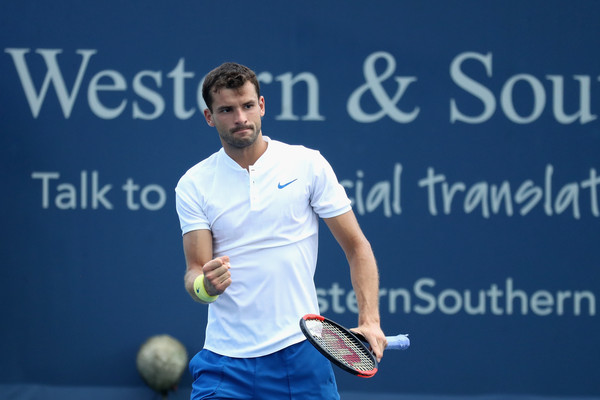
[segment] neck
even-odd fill
[[[225,153],[244,169],[248,169],[250,166],[255,164],[258,159],[262,156],[268,147],[268,143],[263,139],[262,135],[259,135],[253,144],[244,148],[238,148],[230,146],[222,142]]]

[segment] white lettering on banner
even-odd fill
[[[25,60],[25,54],[29,53],[29,49],[9,49],[4,50],[12,56],[12,57],[27,99],[34,117],[37,118],[51,82],[52,83],[60,103],[65,118],[68,119],[71,113],[76,98],[79,91],[84,74],[90,59],[92,55],[96,54],[97,50],[77,50],[77,54],[82,55],[82,62],[79,68],[71,93],[67,92],[66,86],[56,58],[57,54],[62,53],[60,49],[42,49],[35,51],[42,56],[47,67],[47,72],[40,90],[39,94],[36,93],[29,69]]]
[[[402,164],[396,163],[394,167],[392,180],[376,182],[368,191],[365,198],[364,177],[364,173],[361,169],[356,172],[357,179],[355,183],[354,181],[345,179],[340,181],[340,184],[346,189],[354,207],[359,215],[365,215],[365,213],[372,213],[382,205],[384,215],[389,218],[394,214],[399,215],[402,213],[401,202],[401,184]]]
[[[49,201],[51,193],[55,194],[54,201],[55,207],[59,209],[87,209],[88,187],[88,175],[87,171],[81,171],[79,188],[74,184],[64,182],[55,186],[51,186],[51,181],[60,179],[60,174],[57,172],[33,172],[31,176],[34,179],[40,179],[42,182],[42,208],[46,209],[50,207]],[[91,209],[98,209],[101,205],[107,209],[113,209],[113,204],[105,197],[113,186],[108,184],[99,189],[99,180],[97,171],[92,171],[91,176]]]
[[[511,76],[504,82],[499,94],[495,94],[485,83],[477,80],[465,72],[465,65],[474,63],[482,66],[487,80],[493,79],[493,53],[464,52],[457,55],[450,64],[450,77],[456,86],[470,96],[482,103],[482,112],[468,114],[458,98],[450,98],[449,122],[454,123],[481,124],[490,120],[496,112],[499,103],[504,116],[510,121],[517,124],[530,124],[541,118],[548,102],[552,103],[552,115],[559,124],[587,124],[597,119],[597,115],[592,112],[592,75],[574,75],[573,79],[579,84],[578,110],[567,112],[564,105],[576,103],[565,98],[565,76],[550,73],[544,77],[552,87],[548,91],[540,78],[528,73],[518,73]],[[363,74],[365,82],[353,91],[346,102],[347,113],[355,121],[363,123],[373,123],[387,117],[398,123],[408,124],[416,120],[420,113],[420,107],[409,102],[410,111],[405,111],[399,106],[411,85],[419,79],[415,76],[394,76],[396,69],[396,60],[389,52],[379,51],[367,56],[363,63]],[[95,72],[91,77],[87,89],[87,102],[92,113],[101,119],[114,119],[123,115],[131,100],[131,115],[133,119],[153,120],[162,116],[166,109],[162,71],[144,69],[134,75],[132,83],[133,96],[128,92],[129,86],[125,76],[115,68]],[[38,92],[26,56],[31,50],[27,48],[4,48],[11,57],[33,117],[38,118],[52,84],[65,118],[69,119],[74,108],[85,77],[90,67],[92,56],[99,54],[97,49],[79,49],[75,52],[82,57],[69,91],[57,58],[63,49],[35,49],[42,58],[47,71]],[[257,74],[260,83],[268,85],[276,81],[281,83],[281,112],[274,119],[285,121],[326,121],[325,117],[319,112],[320,91],[318,78],[315,74],[305,71],[296,75],[286,72],[274,77],[269,71]],[[181,120],[189,119],[205,108],[201,93],[202,81],[195,82],[196,73],[186,69],[183,56],[166,76],[172,81],[173,116]],[[294,113],[294,89],[301,82],[306,84],[306,114],[301,117]],[[381,109],[375,112],[365,111],[361,102],[369,94]],[[531,110],[519,110],[514,101],[516,94],[531,101]],[[196,104],[185,104],[186,92],[190,84],[196,86]],[[101,101],[109,91],[118,97],[118,104],[110,107]],[[388,95],[383,83],[392,78],[397,87],[393,96]],[[380,75],[375,67],[378,62],[385,62],[385,69]]]
[[[31,53],[29,48],[6,48],[5,52],[11,56],[34,119],[38,118],[51,84],[56,92],[64,117],[69,119],[76,103],[84,77],[88,71],[91,57],[99,52],[93,49],[81,49],[76,51],[82,58],[75,80],[69,93],[57,56],[62,53],[63,49],[38,49],[34,52],[41,55],[47,69],[41,88],[37,93],[31,71],[27,63],[26,54]],[[319,113],[319,81],[313,73],[303,72],[294,76],[290,71],[274,77],[276,81],[281,82],[282,112],[275,119],[282,120],[322,121],[326,118]],[[114,119],[123,115],[129,103],[128,83],[123,74],[115,69],[107,69],[95,73],[90,79],[87,90],[87,100],[89,108],[93,114],[102,119]],[[132,103],[131,114],[134,119],[153,120],[162,116],[166,110],[165,97],[159,91],[163,86],[163,71],[143,70],[133,76],[132,88],[135,98]],[[182,121],[194,116],[198,109],[205,109],[205,104],[201,95],[202,80],[196,84],[196,105],[185,105],[187,83],[197,75],[193,72],[186,70],[185,59],[180,58],[174,69],[165,75],[172,80],[173,91],[172,98],[174,116]],[[294,86],[302,81],[307,85],[307,114],[300,118],[293,113]],[[102,95],[107,92],[122,93],[117,106],[110,107],[102,103]],[[273,75],[269,73],[257,74],[262,83],[269,84],[273,81]]]
[[[127,201],[126,199],[127,208],[131,210],[136,210],[140,209],[140,204],[146,209],[153,211],[161,209],[166,204],[166,192],[161,186],[154,184],[148,185],[141,189],[140,195],[139,197],[140,203],[136,202],[136,192],[140,190],[140,186],[134,183],[133,179],[128,178],[125,185],[121,187],[126,193]],[[153,202],[149,200],[150,193],[155,193],[156,201]]]
[[[487,220],[494,215],[512,217],[516,215],[526,216],[539,206],[547,216],[566,215],[578,220],[587,215],[600,218],[600,208],[598,193],[600,178],[595,168],[590,168],[588,176],[581,180],[568,182],[557,185],[552,164],[547,164],[539,184],[534,179],[525,179],[517,185],[506,180],[499,183],[480,181],[468,184],[463,181],[452,181],[433,167],[428,167],[425,176],[412,184],[409,188],[420,188],[425,190],[425,207],[431,216],[448,215],[461,211],[465,214],[479,214]],[[79,173],[80,180],[75,183],[60,180],[61,174],[56,171],[34,171],[31,175],[32,179],[40,182],[41,194],[41,205],[43,209],[55,208],[63,210],[114,209],[115,195],[112,190],[113,184],[101,183],[99,171],[83,171]],[[360,169],[355,172],[356,179],[341,179],[340,183],[346,190],[356,214],[362,216],[380,212],[386,219],[402,215],[403,171],[403,164],[395,163],[387,180],[377,180]],[[162,209],[167,201],[166,191],[161,185],[153,183],[142,186],[131,178],[126,178],[121,186],[126,208],[133,211],[143,209],[153,211]],[[589,206],[589,214],[585,212]]]
[[[494,283],[486,289],[475,290],[446,288],[442,290],[435,290],[437,283],[433,278],[423,277],[415,281],[411,289],[403,288],[381,288],[379,292],[380,303],[383,311],[393,314],[397,313],[427,315],[438,313],[448,315],[465,314],[474,316],[479,315],[508,316],[514,315],[557,316],[570,315],[579,317],[596,315],[596,296],[591,290],[561,290],[553,291],[540,289],[532,293],[515,287],[513,277],[508,277],[502,285]],[[337,282],[333,282],[330,288],[317,288],[318,303],[321,313],[332,312],[340,315],[346,312],[358,313],[355,291],[345,289]]]
[[[539,206],[543,207],[543,212],[548,216],[567,214],[576,219],[582,219],[582,212],[588,205],[591,216],[600,218],[600,205],[598,195],[598,189],[600,185],[600,176],[595,168],[590,168],[588,176],[581,180],[568,182],[556,187],[553,164],[546,164],[544,175],[539,184],[533,179],[525,179],[517,185],[506,180],[499,183],[481,181],[470,184],[460,181],[450,182],[445,175],[436,171],[434,167],[427,167],[426,176],[416,182],[416,186],[426,190],[427,210],[431,216],[449,215],[460,210],[466,214],[480,213],[482,217],[489,219],[493,215],[515,216],[515,212],[522,216],[526,216]],[[362,169],[356,170],[356,180],[341,179],[340,183],[346,190],[356,213],[362,216],[380,211],[387,218],[402,214],[401,196],[403,164],[395,163],[389,180],[378,180],[366,175]]]
[[[347,112],[354,120],[364,123],[370,123],[378,121],[387,115],[396,122],[401,123],[409,123],[416,119],[420,111],[419,107],[414,107],[412,111],[408,113],[399,110],[396,106],[401,99],[410,84],[418,80],[416,77],[393,77],[398,86],[395,94],[391,99],[387,94],[381,83],[392,76],[396,68],[396,62],[394,58],[391,54],[384,52],[377,52],[368,56],[365,61],[363,67],[363,72],[366,82],[353,92],[347,103]],[[369,114],[364,112],[360,104],[360,100],[367,91],[371,93],[381,108],[379,112]],[[386,61],[386,69],[382,74],[378,76],[376,71],[375,64],[380,58]]]
[[[92,111],[99,117],[105,119],[113,119],[119,116],[124,110],[128,102],[123,98],[118,107],[112,109],[105,106],[101,103],[98,92],[118,91],[122,92],[127,89],[127,84],[124,77],[117,71],[111,70],[98,72],[92,79],[88,87],[88,102]],[[100,80],[106,81],[108,78],[113,84],[99,84]]]
[[[293,77],[292,73],[285,73],[277,77],[276,80],[282,83],[281,105],[282,109],[281,114],[275,117],[276,120],[281,120],[294,121],[299,119],[293,112],[293,87],[298,83],[304,81],[307,87],[307,114],[300,119],[306,121],[322,121],[326,119],[319,113],[319,85],[318,80],[314,74],[305,72]],[[263,72],[257,75],[257,79],[262,83],[270,84],[273,80],[272,74],[267,72]]]
[[[448,183],[445,175],[437,173],[433,167],[427,168],[427,176],[418,182],[418,186],[427,189],[428,207],[430,215],[438,215],[437,199],[441,196],[444,214],[451,214],[458,197],[462,196],[462,207],[464,212],[468,214],[479,208],[484,218],[489,218],[491,213],[496,214],[503,212],[508,216],[512,216],[514,212],[514,205],[520,206],[519,212],[522,216],[526,215],[543,200],[543,207],[545,214],[549,216],[562,214],[570,208],[573,218],[581,219],[580,190],[589,189],[589,200],[591,214],[595,217],[600,217],[600,211],[598,201],[598,187],[600,179],[595,168],[590,168],[588,178],[578,182],[571,182],[564,184],[555,195],[553,189],[553,178],[554,168],[552,164],[546,166],[543,186],[536,185],[534,181],[529,179],[522,182],[515,190],[507,180],[499,184],[491,184],[487,182],[478,182],[469,187],[463,182]]]
[[[143,111],[137,100],[133,101],[133,118],[135,119],[152,120],[157,118],[162,115],[165,109],[165,101],[159,94],[149,89],[143,84],[142,79],[146,77],[152,78],[159,89],[162,85],[162,74],[157,71],[142,71],[135,75],[133,82],[133,91],[143,99],[152,104],[154,111],[151,113],[147,113]]]
[[[450,101],[450,122],[454,123],[458,121],[470,124],[480,124],[489,120],[495,112],[497,107],[495,95],[488,87],[472,78],[463,72],[463,62],[474,61],[483,64],[487,78],[493,78],[492,53],[483,54],[472,52],[464,52],[455,57],[450,66],[450,75],[454,83],[459,87],[479,100],[483,105],[483,111],[478,115],[467,115],[460,110],[454,97]],[[511,121],[518,124],[529,124],[539,119],[546,105],[547,97],[543,84],[537,77],[524,73],[520,73],[509,78],[503,85],[500,95],[500,105],[505,116]],[[546,77],[552,84],[552,110],[555,120],[562,124],[570,124],[578,120],[580,124],[585,124],[597,119],[597,115],[591,113],[591,77],[587,75],[574,75],[574,79],[579,82],[579,110],[569,116],[564,109],[564,77],[560,75],[547,75]],[[524,86],[530,90],[532,103],[532,109],[527,116],[519,114],[513,102],[514,92],[516,85]]]
[[[185,62],[184,58],[181,58],[176,67],[166,76],[172,79],[174,88],[173,92],[174,104],[173,104],[175,116],[180,119],[189,119],[195,112],[194,108],[186,110],[184,102],[185,94],[185,78],[194,78],[194,72],[185,72]]]
[[[93,210],[102,209],[110,210],[114,209],[114,205],[109,199],[109,193],[113,187],[112,183],[100,186],[99,171],[91,171],[91,175],[85,170],[80,172],[80,180],[78,184],[58,181],[61,173],[54,171],[36,171],[31,174],[32,179],[41,181],[41,205],[44,210],[54,207],[61,210],[85,210],[89,208]],[[142,187],[131,178],[127,178],[126,183],[121,187],[125,194],[125,203],[128,210],[139,210],[140,206],[147,210],[155,211],[163,208],[166,203],[166,191],[160,185],[150,184]],[[89,199],[91,204],[87,203]]]

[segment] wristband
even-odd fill
[[[205,303],[211,303],[215,301],[219,297],[218,295],[210,296],[207,292],[204,285],[204,275],[200,274],[194,281],[194,292],[201,301]]]

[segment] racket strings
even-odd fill
[[[318,320],[307,321],[307,326],[313,337],[323,348],[341,362],[359,371],[371,371],[375,366],[370,355],[365,353],[364,347],[354,338],[346,334],[335,326]]]

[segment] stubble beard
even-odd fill
[[[219,132],[221,139],[226,143],[232,147],[238,149],[242,149],[250,146],[255,143],[256,140],[260,131],[260,126],[252,125],[247,125],[234,128],[225,133]],[[235,133],[241,130],[245,130],[247,129],[252,130],[251,136],[240,137],[236,137]]]

